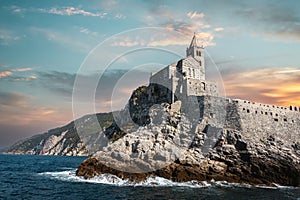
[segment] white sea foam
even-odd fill
[[[47,176],[47,177],[64,181],[73,182],[82,182],[98,184],[105,184],[118,186],[151,187],[188,187],[192,188],[215,187],[236,187],[249,188],[254,187],[268,189],[300,189],[296,187],[294,187],[275,185],[274,187],[266,186],[252,186],[247,184],[233,183],[229,183],[225,181],[213,181],[215,180],[207,181],[200,181],[202,182],[196,181],[181,182],[176,182],[160,177],[154,176],[156,177],[148,177],[145,181],[141,182],[132,182],[126,179],[122,179],[114,175],[108,174],[102,174],[90,179],[84,179],[86,178],[76,176],[75,171],[77,170],[69,170],[57,172],[49,172],[39,173],[39,175]]]

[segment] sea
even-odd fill
[[[194,181],[182,183],[178,183],[159,177],[149,177],[146,181],[138,183],[133,183],[109,174],[104,174],[88,180],[75,175],[76,169],[86,157],[45,156],[31,155],[10,155],[0,154],[0,199],[98,199],[192,199],[295,199],[300,200],[300,188],[283,186],[267,187],[245,185],[216,181],[212,180],[208,182],[196,182]]]

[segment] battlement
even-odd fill
[[[290,106],[289,108],[281,106],[278,106],[253,102],[246,100],[236,99],[232,99],[241,109],[247,113],[253,113],[258,114],[269,115],[275,117],[282,115],[286,115],[293,114],[295,113],[300,114],[300,108],[296,106]]]

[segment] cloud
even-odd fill
[[[4,123],[12,124],[10,123],[22,124],[26,124],[30,123],[30,121],[34,120],[38,120],[41,116],[46,110],[50,110],[52,109],[46,107],[40,106],[42,107],[35,106],[30,104],[30,101],[34,98],[31,96],[13,92],[8,92],[0,91],[0,104],[1,102],[0,109],[1,113],[0,116],[0,124],[6,124]]]
[[[105,12],[94,12],[85,10],[81,8],[70,6],[55,7],[47,8],[33,8],[35,7],[24,8],[14,5],[9,7],[4,7],[9,10],[10,10],[15,14],[21,14],[23,18],[24,16],[23,14],[26,12],[37,12],[51,14],[56,15],[67,16],[78,15],[92,17],[96,17],[103,18],[109,13]]]
[[[209,26],[207,25],[202,24],[202,22],[198,22],[194,24],[190,24],[185,22],[170,22],[162,25],[165,29],[171,31],[169,32],[175,31],[179,33],[177,34],[168,34],[164,39],[156,40],[154,39],[150,44],[149,42],[149,46],[157,46],[178,45],[188,45],[190,42],[194,32],[196,32],[198,43],[203,45],[204,46],[212,46],[216,45],[214,41],[213,42],[214,36],[213,32],[209,31],[201,31],[199,28],[200,26],[207,27]],[[177,36],[182,35],[179,37]],[[195,31],[198,30],[200,31]]]
[[[37,71],[38,77],[38,79],[35,86],[38,87],[42,86],[42,88],[46,89],[52,93],[57,96],[57,95],[62,96],[66,98],[71,98],[75,76],[77,75],[64,72],[54,71],[39,71],[38,73]]]
[[[18,68],[7,71],[0,72],[0,80],[5,81],[28,81],[32,79],[36,79],[37,77],[36,75],[32,75],[24,74],[23,72],[31,71],[34,69],[32,68]]]
[[[19,68],[11,70],[17,72],[22,72],[29,71],[33,70],[33,68]]]
[[[134,38],[130,37],[126,36],[128,37],[114,37],[114,42],[110,45],[113,46],[129,47],[136,46],[144,46],[146,43],[147,42],[138,36]]]
[[[10,106],[16,106],[21,107],[23,106],[25,101],[26,101],[31,98],[30,97],[22,94],[0,91],[0,103],[1,105]]]
[[[117,19],[126,19],[126,16],[120,13],[117,13],[114,18]]]
[[[2,71],[4,72],[0,72],[0,78],[10,76],[13,74],[11,71]]]
[[[161,47],[173,45],[185,46],[189,44],[193,36],[194,30],[196,30],[196,27],[200,26],[201,22],[197,22],[197,25],[193,25],[185,22],[169,22],[161,25],[162,28],[145,29],[145,30],[142,29],[138,31],[139,35],[135,34],[123,36],[116,36],[111,39],[115,40],[111,43],[111,46],[131,47],[136,46]],[[200,31],[196,33],[197,35],[198,43],[204,46],[212,46],[216,45],[214,41],[214,31]],[[208,27],[208,25],[203,25],[203,27]]]
[[[98,35],[98,33],[96,32],[94,32],[90,30],[89,29],[84,27],[80,27],[79,30],[79,32],[84,34],[94,36],[92,37],[97,37]]]
[[[31,75],[27,76],[12,76],[6,77],[1,80],[6,81],[15,82],[24,81],[30,81],[34,79],[37,79],[37,76],[35,75]]]
[[[272,69],[268,68],[264,69],[258,69],[251,71],[237,71],[233,70],[230,72],[222,73],[226,91],[227,96],[244,99],[248,99],[252,101],[256,101],[258,102],[284,106],[295,105],[300,106],[300,69],[291,67],[287,67],[285,68],[276,68]]]
[[[10,92],[0,91],[0,123],[1,127],[0,134],[0,145],[6,145],[15,141],[29,136],[40,132],[44,132],[51,128],[59,126],[65,124],[72,119],[72,115],[70,110],[68,110],[63,107],[62,108],[40,105],[33,101],[35,98],[31,96],[19,93],[14,92]]]
[[[214,29],[216,32],[219,32],[224,30],[224,28],[220,27],[218,27]]]
[[[156,38],[160,38],[158,41],[154,36],[148,45],[151,46],[157,46],[180,45],[187,45],[190,41],[192,37],[194,32],[196,32],[198,36],[199,42],[201,44],[204,46],[212,46],[216,45],[214,38],[216,33],[221,31],[220,27],[215,29],[211,28],[211,26],[208,22],[204,13],[197,11],[191,11],[187,13],[181,12],[177,12],[170,7],[153,3],[149,3],[153,8],[150,15],[145,15],[144,22],[150,26],[158,26],[164,28],[170,32],[175,31],[179,33],[174,35],[170,34],[163,38],[163,40],[161,36]],[[179,34],[183,36],[178,37]]]
[[[0,45],[2,45],[6,46],[12,43],[13,42],[21,39],[21,37],[17,35],[14,31],[2,29],[0,29]]]
[[[295,2],[292,2],[288,4],[284,4],[282,1],[278,2],[267,3],[269,4],[263,2],[259,4],[255,5],[251,4],[251,6],[247,5],[242,9],[238,9],[235,13],[239,18],[245,21],[253,27],[252,32],[256,35],[264,35],[268,40],[273,39],[284,41],[293,41],[300,42],[300,17],[299,13],[297,9],[300,5]]]
[[[195,11],[196,12],[191,12],[187,13],[187,15],[190,19],[194,19],[195,17],[195,19],[199,18],[203,18],[204,17],[204,13],[198,13]]]
[[[96,13],[88,11],[78,8],[72,7],[63,7],[59,8],[53,7],[49,9],[43,9],[45,8],[36,9],[40,12],[52,14],[61,15],[71,16],[72,15],[80,15],[84,16],[97,17],[104,18],[107,14],[105,11],[104,13],[94,12]]]

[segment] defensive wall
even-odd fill
[[[245,137],[248,138],[265,139],[271,135],[282,139],[283,140],[290,140],[290,142],[300,141],[300,111],[299,107],[294,107],[292,106],[288,108],[284,107],[258,103],[245,100],[235,99],[206,95],[204,96],[198,96],[190,97],[188,104],[191,105],[197,103],[199,107],[200,119],[206,119],[208,124],[213,126],[222,128],[225,130],[237,130],[243,132]],[[193,112],[192,108],[189,112]],[[197,99],[197,102],[194,100]]]

